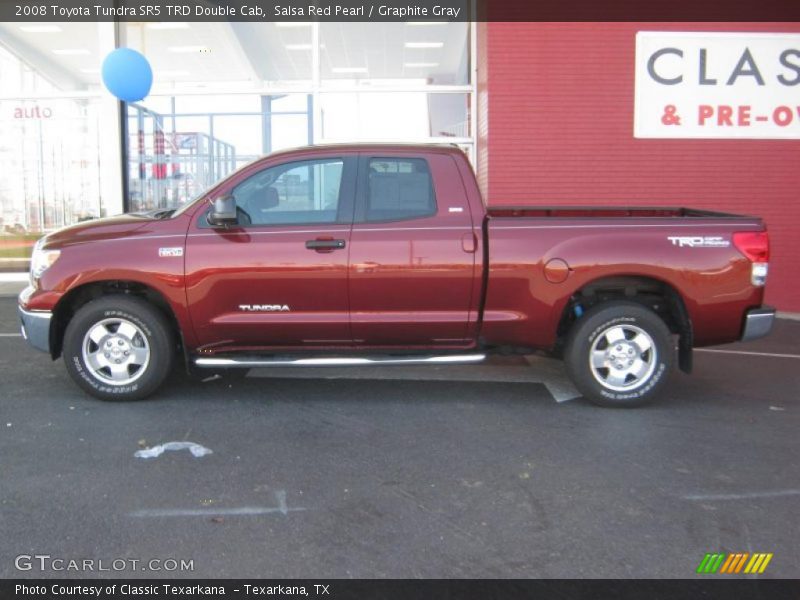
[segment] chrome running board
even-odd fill
[[[221,358],[194,358],[194,365],[205,368],[218,367],[244,367],[248,368],[263,367],[279,367],[294,366],[303,367],[326,366],[370,366],[393,365],[438,364],[456,364],[481,362],[486,359],[486,354],[454,354],[452,355],[424,356],[407,356],[344,357],[278,358],[261,359],[252,357],[233,358],[229,357]]]

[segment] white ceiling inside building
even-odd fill
[[[220,87],[237,82],[257,87],[312,80],[312,27],[308,24],[252,23],[221,23],[129,23],[126,28],[127,45],[143,52],[149,59],[154,71],[156,92],[193,83]],[[467,83],[468,63],[468,23],[442,23],[418,25],[399,23],[325,23],[320,26],[321,76],[323,80],[410,80],[447,85]],[[0,43],[63,90],[81,90],[99,85],[102,57],[98,23],[0,23]]]

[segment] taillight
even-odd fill
[[[736,248],[746,257],[752,262],[768,262],[769,258],[769,242],[767,232],[763,231],[761,232],[737,232],[733,234],[733,242]]]
[[[735,232],[733,235],[733,242],[736,248],[747,258],[752,262],[751,279],[751,283],[756,286],[765,286],[768,271],[769,249],[769,241],[767,232],[763,231],[761,232]]]

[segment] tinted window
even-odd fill
[[[233,191],[242,225],[264,225],[306,223],[336,223],[343,169],[343,159],[329,159],[325,160],[296,162],[272,167],[258,172],[236,186]]]
[[[417,218],[435,214],[436,207],[431,175],[426,161],[422,159],[389,159],[375,158],[368,161],[368,174],[366,220],[371,221],[399,220]]]

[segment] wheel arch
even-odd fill
[[[124,295],[143,299],[156,308],[164,315],[174,333],[186,361],[186,346],[183,339],[183,334],[174,309],[165,295],[151,286],[137,281],[121,279],[90,281],[89,282],[69,290],[59,301],[54,310],[50,330],[50,347],[51,357],[55,360],[62,354],[64,335],[68,324],[77,311],[86,304],[98,298],[111,295]]]
[[[584,284],[573,293],[565,304],[560,316],[557,333],[560,346],[570,330],[586,310],[598,304],[622,300],[635,302],[653,311],[664,321],[671,332],[679,336],[679,368],[685,372],[691,372],[692,364],[693,333],[691,319],[684,299],[678,289],[667,281],[651,276],[629,275],[613,275],[599,277]]]

